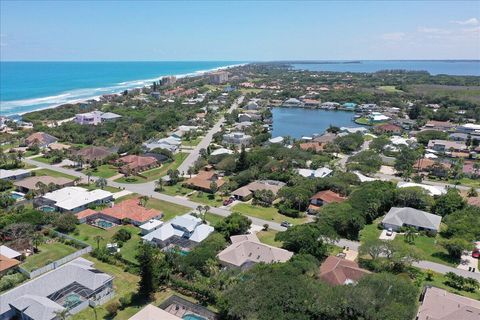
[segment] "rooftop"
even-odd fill
[[[398,208],[400,207],[392,207],[383,219],[382,222],[383,223],[399,226],[406,225],[414,226],[432,230],[439,230],[442,217],[437,215],[432,214],[424,211],[408,207]]]
[[[370,272],[359,267],[356,262],[333,256],[330,256],[321,264],[319,274],[320,279],[334,286],[338,285],[342,285],[349,284],[357,282],[365,275],[370,273]]]
[[[71,210],[90,203],[107,198],[112,196],[112,193],[104,190],[97,189],[89,191],[86,189],[79,187],[66,187],[61,189],[51,192],[44,194],[43,198],[54,201],[56,206],[65,210]]]

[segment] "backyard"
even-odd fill
[[[66,256],[73,253],[79,249],[77,249],[61,242],[53,242],[51,243],[44,243],[39,245],[38,248],[39,252],[27,257],[22,265],[20,266],[28,271],[32,271],[37,269]]]
[[[245,215],[263,219],[269,221],[273,221],[279,223],[283,221],[287,221],[295,225],[305,223],[309,220],[306,218],[291,218],[281,214],[277,211],[279,210],[274,207],[265,207],[257,206],[246,203],[241,203],[236,205],[232,209],[232,211],[241,213]]]
[[[281,247],[282,246],[282,242],[281,241],[277,241],[276,242],[275,237],[278,232],[273,230],[263,231],[259,231],[256,235],[261,242],[269,245],[277,247]]]

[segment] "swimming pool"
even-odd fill
[[[24,195],[25,196],[23,193],[15,192],[11,192],[10,197],[15,200],[17,201],[20,200],[24,199]]]
[[[65,308],[70,309],[74,307],[80,303],[82,301],[79,295],[74,293],[72,293],[65,297],[65,299],[63,305]]]
[[[39,207],[39,210],[43,212],[54,212],[55,210],[55,208],[50,206],[44,205],[46,206],[43,206]]]
[[[182,318],[182,319],[187,320],[209,320],[205,318],[197,315],[195,314],[185,314]]]
[[[96,225],[101,228],[106,229],[113,227],[115,225],[112,222],[101,219],[99,219],[96,221]]]

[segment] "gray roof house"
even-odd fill
[[[10,319],[16,317],[22,319],[45,320],[57,319],[55,312],[68,309],[70,314],[74,314],[86,308],[90,305],[96,305],[104,303],[114,295],[113,284],[112,286],[113,277],[94,268],[92,262],[83,258],[78,258],[58,268],[44,274],[17,287],[0,295],[0,319]]]
[[[403,226],[410,226],[414,227],[419,230],[426,230],[436,232],[439,230],[442,217],[423,211],[408,207],[398,208],[400,207],[392,207],[386,215],[382,221],[382,225],[386,228],[391,228],[394,230],[399,230]]]

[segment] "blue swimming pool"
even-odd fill
[[[102,219],[98,219],[96,222],[97,226],[101,228],[106,229],[113,227],[114,225],[113,223]]]
[[[16,192],[11,192],[10,197],[15,200],[20,200],[24,198],[24,194]]]
[[[183,316],[182,319],[187,320],[209,320],[205,318],[194,314],[187,314]]]
[[[39,210],[43,211],[44,212],[54,212],[55,210],[55,208],[50,206],[42,206],[38,208],[40,209]]]

